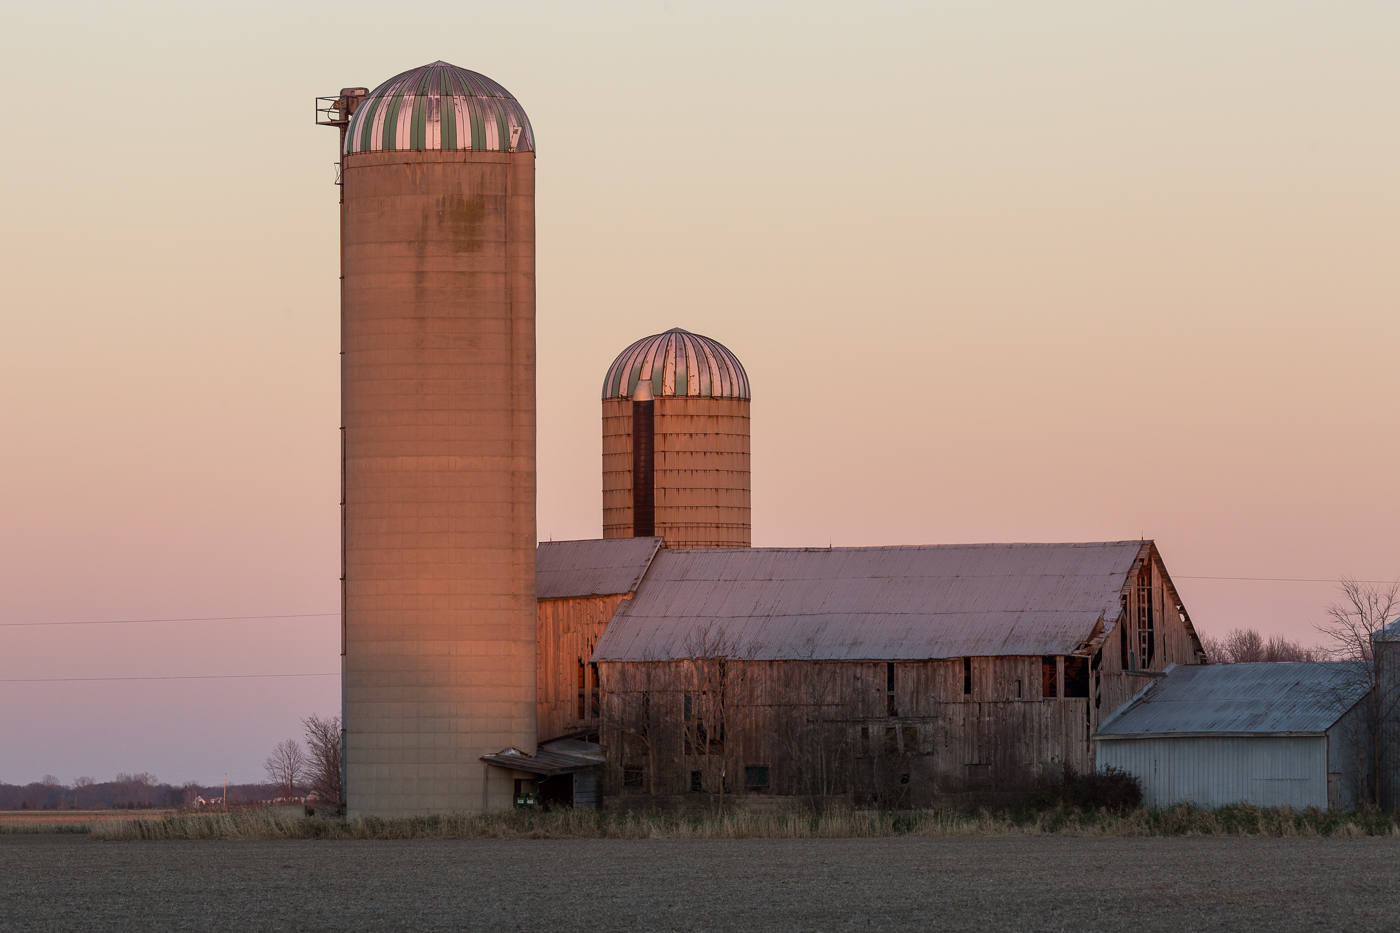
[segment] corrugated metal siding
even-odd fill
[[[554,542],[543,542],[538,545],[536,561],[537,599],[558,599],[631,593],[635,589],[662,542],[660,536]]]
[[[1165,807],[1188,801],[1202,807],[1212,808],[1244,801],[1260,806],[1317,807],[1327,809],[1327,742],[1325,736],[1261,737],[1140,738],[1097,740],[1097,765],[1116,767],[1136,775],[1143,784],[1145,807]]]
[[[673,327],[670,331],[638,340],[621,353],[609,368],[603,389],[602,399],[632,397],[640,380],[651,380],[654,396],[737,398],[750,399],[749,379],[742,365],[734,354],[716,340]]]
[[[504,87],[484,75],[440,61],[398,74],[372,90],[358,106],[351,119],[345,141],[347,153],[404,150],[534,151],[533,131],[522,107]],[[512,130],[520,129],[515,145],[511,144]]]
[[[1283,662],[1175,667],[1149,690],[1103,723],[1099,735],[1226,733],[1317,733],[1324,732],[1366,693],[1365,673],[1355,664],[1347,662]]]
[[[1033,544],[821,549],[663,550],[656,556],[634,598],[621,607],[599,643],[593,660],[630,661],[673,659],[689,655],[688,644],[705,634],[725,640],[740,656],[758,660],[913,660],[973,656],[1068,654],[1088,639],[1100,618],[1110,626],[1120,613],[1119,595],[1144,541],[1092,544]]]

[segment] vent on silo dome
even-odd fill
[[[704,397],[750,399],[750,389],[747,374],[736,356],[718,341],[677,328],[638,340],[621,353],[608,369],[603,389],[602,399],[632,397],[640,380],[650,380],[655,397]]]
[[[397,75],[373,89],[355,109],[346,134],[346,153],[406,150],[534,151],[533,132],[522,106],[505,88],[487,76],[440,61]]]

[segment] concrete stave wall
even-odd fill
[[[479,755],[513,745],[533,753],[535,740],[535,513],[534,154],[430,151],[370,153],[346,156],[342,309],[342,388],[344,499],[344,699],[347,793],[350,814],[394,815],[502,808],[511,805],[511,776],[482,764]]]
[[[748,399],[660,397],[656,399],[655,444],[656,471],[655,480],[656,534],[665,537],[667,547],[746,547],[751,545],[750,422]],[[604,538],[628,537],[632,535],[631,399],[603,400],[603,468]]]

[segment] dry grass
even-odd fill
[[[258,811],[117,821],[91,826],[92,837],[104,840],[264,840],[287,839],[373,840],[406,839],[776,839],[1018,835],[1308,837],[1400,836],[1396,815],[1372,811],[1350,814],[1260,808],[1240,805],[1210,811],[1184,805],[1165,810],[1137,810],[1124,815],[1057,809],[1035,813],[951,812],[890,813],[859,811],[824,815],[727,813],[704,815],[614,815],[595,811],[569,810],[546,813],[514,812],[384,819],[369,817],[346,820],[289,817]]]

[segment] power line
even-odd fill
[[[0,683],[78,682],[127,681],[165,681],[188,680],[230,679],[275,678],[327,677],[340,677],[340,673],[317,673],[198,675],[153,676],[137,677],[91,677],[0,679]]]
[[[10,622],[0,623],[0,627],[60,626],[73,625],[104,625],[127,624],[200,622],[303,618],[338,617],[340,613],[330,613],[285,614],[267,615],[211,617],[147,619],[91,620],[43,622]]]
[[[1211,576],[1172,575],[1173,579],[1271,582],[1299,582],[1336,584],[1342,582],[1338,579],[1304,578],[1267,578],[1253,577]],[[1367,584],[1388,585],[1398,581],[1393,580],[1355,580],[1351,582]]]
[[[340,612],[326,613],[311,613],[208,617],[136,619],[93,620],[38,622],[0,622],[0,627],[22,627],[178,623],[190,623],[220,621],[235,621],[340,617]],[[1256,582],[1340,583],[1340,579],[1324,578],[1277,578],[1229,576],[1183,575],[1175,574],[1172,579]],[[1380,585],[1389,585],[1396,580],[1354,580],[1358,583]]]

